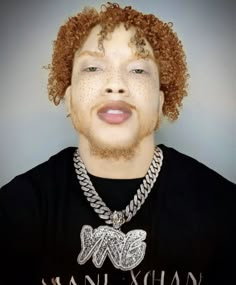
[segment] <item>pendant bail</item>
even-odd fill
[[[113,226],[115,229],[119,229],[125,222],[125,218],[123,212],[121,211],[115,211],[111,214],[110,218],[112,222]]]

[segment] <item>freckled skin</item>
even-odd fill
[[[145,137],[154,135],[154,130],[161,112],[163,101],[163,95],[160,91],[159,76],[158,68],[155,62],[150,58],[146,59],[139,58],[135,56],[136,48],[131,46],[131,40],[135,33],[135,28],[130,28],[127,32],[122,24],[114,30],[108,40],[104,40],[103,45],[105,52],[104,56],[93,56],[83,53],[86,51],[102,53],[98,48],[98,34],[100,30],[100,26],[94,27],[79,52],[75,56],[72,74],[71,86],[68,87],[66,96],[74,126],[81,136],[87,139],[91,148],[103,154],[108,153],[112,155],[124,153],[131,154],[134,150]],[[98,118],[97,112],[104,103],[120,100],[133,106],[131,117],[121,124],[113,125],[107,123]],[[152,49],[148,42],[145,48],[153,55]],[[106,92],[109,88],[110,92]]]

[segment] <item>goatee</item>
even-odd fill
[[[90,144],[90,154],[101,158],[102,159],[108,159],[117,160],[121,159],[126,160],[131,160],[135,155],[139,145],[139,142],[136,143],[128,147],[100,147],[99,145],[95,144]]]

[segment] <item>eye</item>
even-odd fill
[[[142,74],[146,72],[142,69],[133,69],[132,72],[138,74]]]
[[[95,72],[101,69],[97,68],[99,67],[90,66],[92,67],[88,67],[84,69],[84,71],[89,72]]]

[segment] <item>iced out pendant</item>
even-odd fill
[[[143,259],[145,255],[146,247],[145,241],[147,233],[143,230],[134,230],[130,231],[126,234],[115,228],[108,226],[101,226],[95,229],[88,225],[83,225],[80,235],[81,239],[81,251],[78,256],[77,261],[80,265],[85,264],[92,256],[92,261],[97,268],[101,268],[107,256],[108,256],[114,267],[121,270],[126,271],[133,269],[140,264]]]

